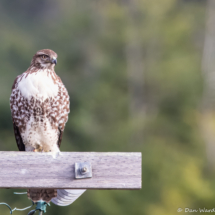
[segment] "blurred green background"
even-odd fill
[[[200,0],[142,0],[138,1],[122,0],[114,1],[100,0],[63,0],[59,1],[43,0],[32,1],[18,0],[0,0],[0,143],[0,151],[18,151],[14,138],[9,103],[11,87],[16,76],[24,72],[28,67],[33,56],[38,50],[46,48],[54,50],[58,55],[58,63],[55,70],[61,78],[69,92],[71,100],[71,110],[61,146],[61,151],[136,152],[142,152],[142,189],[138,191],[90,190],[85,193],[75,202],[71,205],[66,207],[52,206],[47,208],[48,214],[107,215],[165,215],[184,214],[184,208],[215,208],[215,163],[214,159],[215,145],[215,89],[213,81],[213,62],[215,62],[215,38],[213,16],[215,7],[212,1]],[[24,196],[13,195],[13,190],[2,189],[0,193],[0,202],[7,202],[13,207],[25,207],[32,203]],[[9,214],[9,210],[4,206],[0,206],[0,214]],[[26,212],[13,212],[18,215],[26,215]],[[177,212],[177,208],[183,208],[182,212]]]

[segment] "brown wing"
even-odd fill
[[[17,144],[19,151],[25,151],[25,144],[24,146],[23,141],[19,131],[19,129],[15,124],[15,122],[13,122],[14,133]],[[15,99],[17,96],[15,92],[13,96],[11,93],[10,103],[11,107],[12,116],[13,118],[13,111],[12,107]],[[17,81],[20,76],[18,76],[15,80],[12,87],[12,93],[15,89],[15,88]]]
[[[14,133],[17,144],[19,151],[25,151],[25,145],[23,143],[20,133],[18,127],[14,124],[16,123],[13,123]]]
[[[60,147],[62,140],[63,135],[63,131],[59,129],[59,138],[57,143],[59,148],[60,148]]]
[[[70,107],[69,109],[70,104],[69,99],[69,95],[64,85],[59,77],[58,78],[58,79],[60,83],[59,88],[59,92],[57,101],[59,105],[59,110],[58,114],[59,118],[58,125],[59,135],[58,142],[57,142],[59,149],[62,141],[62,138],[65,126],[66,123],[68,119],[68,115],[70,111]]]

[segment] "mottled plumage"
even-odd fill
[[[60,78],[56,74],[54,70],[55,65],[57,62],[57,54],[53,51],[48,49],[44,49],[39,51],[35,54],[27,71],[17,77],[13,85],[10,100],[10,104],[16,141],[20,151],[40,151],[58,153],[65,125],[68,119],[69,107],[69,96],[67,91]],[[42,199],[47,202],[57,195],[55,190],[48,190],[30,189],[28,195],[34,202]]]

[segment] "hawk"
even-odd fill
[[[10,105],[12,116],[14,132],[18,148],[21,151],[51,152],[55,154],[60,152],[59,148],[61,144],[63,132],[67,121],[70,110],[69,105],[70,105],[68,92],[67,91],[59,76],[55,73],[54,69],[57,62],[57,54],[53,51],[49,49],[44,49],[38,51],[33,57],[29,68],[22,74],[16,78],[12,87],[12,92],[10,98]],[[28,189],[28,196],[33,202],[41,201],[50,202],[52,198],[57,197],[57,191],[54,189]],[[56,198],[54,202],[59,202]]]

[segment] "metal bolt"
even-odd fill
[[[82,173],[86,173],[87,171],[87,167],[83,167],[81,170]]]
[[[91,178],[92,176],[92,167],[90,162],[81,162],[83,163],[79,162],[81,163],[75,163],[75,177],[76,179],[83,178]]]

